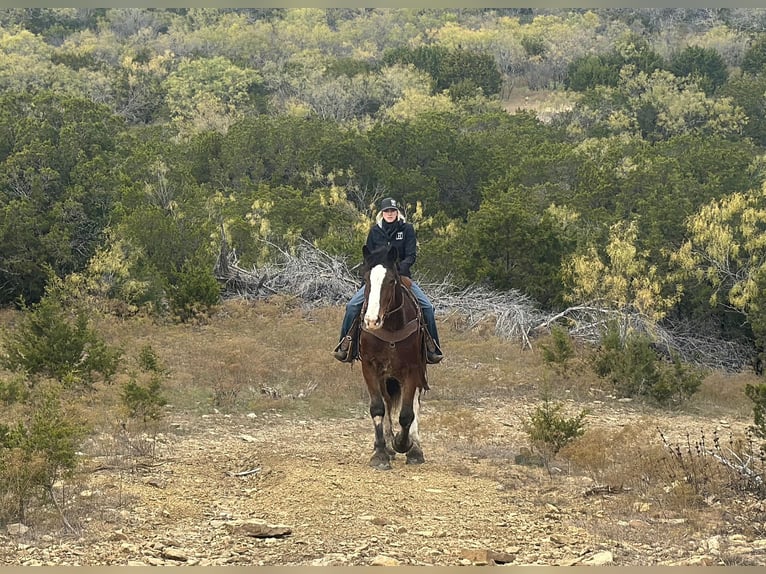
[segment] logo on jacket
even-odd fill
[[[404,236],[404,232],[400,231],[396,233],[395,240],[403,240]]]

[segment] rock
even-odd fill
[[[399,560],[388,556],[383,555],[379,555],[370,560],[370,566],[398,566],[401,564]]]
[[[515,554],[504,552],[498,552],[487,549],[464,549],[460,551],[462,558],[468,560],[474,565],[503,564],[512,563],[515,559]]]
[[[268,524],[264,521],[254,519],[243,521],[232,521],[224,525],[231,533],[257,538],[277,538],[287,536],[291,534],[292,530],[289,526],[283,525],[272,525]]]
[[[600,551],[585,559],[579,563],[583,565],[594,566],[599,566],[613,563],[613,556],[612,552],[608,551]]]
[[[29,528],[25,525],[21,523],[15,523],[11,524],[8,524],[6,528],[9,535],[14,536],[23,536],[28,532]]]
[[[162,558],[178,561],[185,562],[188,560],[187,553],[180,549],[171,547],[166,547],[162,552]]]
[[[326,555],[321,558],[314,559],[311,563],[312,566],[339,566],[348,564],[348,559],[345,555],[338,553],[331,553]]]

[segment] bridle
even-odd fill
[[[415,304],[416,312],[415,317],[406,323],[399,329],[395,331],[389,331],[383,328],[374,330],[369,330],[362,324],[362,330],[373,335],[377,338],[386,342],[392,345],[405,339],[419,330],[421,321],[421,312],[420,305],[410,292],[403,287],[399,276],[394,269],[394,278],[390,296],[387,303],[381,319],[381,325],[385,322],[386,318],[397,312],[402,311],[404,307],[405,297],[409,296]],[[389,308],[395,301],[397,289],[401,291],[401,299],[399,304],[393,309]],[[366,297],[362,314],[366,312],[368,297]]]

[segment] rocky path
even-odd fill
[[[121,470],[95,465],[87,485],[75,496],[92,502],[92,511],[80,521],[81,537],[9,529],[0,534],[0,563],[15,565],[373,565],[440,565],[503,564],[578,565],[608,563],[619,565],[720,564],[721,545],[766,565],[766,540],[714,537],[680,521],[648,517],[627,522],[605,515],[601,497],[582,495],[593,483],[589,478],[565,474],[551,478],[543,468],[515,465],[512,459],[480,455],[454,439],[452,426],[439,426],[434,410],[424,409],[421,428],[426,464],[408,467],[400,455],[389,472],[376,471],[366,465],[371,453],[372,429],[369,419],[292,421],[273,413],[262,415],[216,415],[193,420],[180,417],[172,421],[173,431],[162,436],[153,462]],[[517,446],[523,443],[518,429],[511,428],[509,406],[481,414],[491,423],[485,451],[498,444]],[[686,540],[682,547],[668,547],[662,529],[677,529],[674,538]]]

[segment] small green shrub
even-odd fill
[[[651,346],[651,341],[648,336],[642,333],[631,331],[623,336],[618,323],[610,323],[602,337],[600,347],[592,359],[592,365],[594,370],[599,376],[608,380],[614,387],[619,396],[632,397],[648,394],[649,390],[657,384],[660,379],[660,373],[656,367],[657,357]]]
[[[145,372],[152,372],[160,374],[164,373],[164,369],[160,366],[159,358],[151,345],[147,344],[140,349],[138,357],[138,361],[140,369]]]
[[[686,400],[699,390],[704,377],[702,371],[691,366],[685,364],[675,355],[670,364],[661,363],[659,367],[660,377],[654,386],[649,390],[649,394],[661,404],[666,406],[680,403]]]
[[[46,296],[31,308],[25,308],[23,316],[17,328],[7,338],[4,344],[5,352],[0,358],[1,365],[13,371],[51,377],[61,381],[80,382],[89,387],[94,381],[96,372],[108,382],[115,375],[122,352],[107,345],[89,325],[89,319],[83,309],[76,309],[73,314],[67,311],[56,297]]]
[[[153,375],[145,386],[140,384],[134,375],[123,387],[121,394],[122,403],[127,409],[130,418],[139,419],[146,425],[149,421],[158,421],[163,416],[163,407],[168,403],[162,394],[161,376]]]
[[[185,262],[175,279],[175,283],[170,290],[172,308],[177,317],[184,322],[208,315],[214,306],[220,302],[220,286],[211,269],[195,259],[191,259]]]
[[[541,344],[543,361],[549,366],[553,368],[558,375],[563,376],[567,374],[569,360],[574,357],[574,348],[571,337],[566,329],[559,325],[554,325],[551,329],[551,345]]]
[[[32,499],[52,502],[52,486],[59,478],[70,476],[77,464],[77,452],[80,441],[87,434],[87,429],[79,417],[63,408],[58,386],[46,385],[36,391],[23,415],[16,421],[9,424],[0,424],[0,493],[4,493],[0,507],[0,521],[12,519],[24,520],[25,511]]]
[[[0,402],[6,405],[10,405],[19,402],[23,402],[28,397],[28,389],[25,375],[17,373],[7,378],[0,378]]]
[[[618,324],[611,323],[603,335],[600,347],[592,359],[592,367],[599,376],[608,380],[613,386],[617,395],[625,397],[650,397],[662,405],[667,406],[687,399],[699,389],[703,376],[701,372],[682,363],[678,357],[673,357],[670,364],[664,363],[653,349],[651,338],[646,334],[630,330],[623,336]]]
[[[555,455],[567,444],[584,433],[584,420],[587,415],[587,411],[581,411],[578,415],[568,418],[560,414],[563,407],[560,403],[553,403],[548,397],[544,397],[542,403],[535,410],[528,421],[524,423],[523,428],[528,435],[533,446],[550,455]]]

